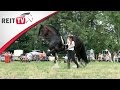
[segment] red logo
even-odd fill
[[[26,22],[26,21],[25,17],[17,17],[16,20],[16,24],[25,24]]]

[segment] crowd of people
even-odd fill
[[[0,61],[5,61],[7,63],[11,62],[12,60],[13,62],[13,53],[10,53],[9,51],[7,52],[3,52],[0,56]]]
[[[25,53],[20,56],[19,55],[17,59],[19,59],[23,61],[27,61],[36,60],[45,61],[43,60],[48,60],[47,56],[45,52],[45,51],[36,52],[34,50],[33,52]],[[10,62],[16,60],[16,59],[13,53],[7,52],[3,52],[0,56],[0,61]]]
[[[118,53],[114,52],[112,56],[111,53],[104,54],[100,53],[99,53],[95,59],[94,55],[90,55],[92,56],[90,57],[92,62],[92,60],[98,60],[99,62],[103,61],[114,62],[119,62],[120,60],[120,53]],[[34,60],[45,61],[46,60],[47,61],[48,60],[48,56],[47,56],[45,51],[40,51],[42,52],[32,52],[21,55],[20,59],[27,60]],[[0,61],[8,60],[6,62],[14,61],[15,59],[14,58],[14,54],[9,52],[3,52],[0,56]],[[74,47],[74,42],[72,47],[72,43],[70,47],[69,42],[68,40],[68,45],[69,45],[68,49],[68,53],[66,55],[64,59],[70,60],[71,58],[74,62],[75,56],[74,58],[75,55],[73,47]]]
[[[112,54],[108,53],[104,55],[101,53],[99,53],[98,58],[99,61],[112,61],[111,55]]]
[[[112,55],[108,53],[109,54],[104,55],[101,53],[99,53],[98,57],[98,61],[106,61],[115,62],[119,62],[120,60],[120,53],[118,53],[114,52],[113,54],[113,58]]]
[[[46,51],[39,51],[41,52],[33,51],[28,53],[27,53],[20,56],[19,58],[23,61],[33,61],[31,60],[38,61],[43,61],[48,60],[47,56],[45,52]]]

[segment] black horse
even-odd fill
[[[47,47],[51,50],[47,53],[48,57],[51,53],[54,57],[55,55],[55,62],[56,62],[58,58],[57,59],[56,53],[63,51],[67,50],[66,49],[65,41],[60,34],[58,30],[54,27],[50,25],[44,25],[46,26],[41,25],[41,27],[39,29],[39,34],[38,35],[42,37],[42,40],[47,40],[49,43],[49,47]],[[73,35],[73,39],[75,42],[75,48],[74,46],[75,52],[79,62],[82,64],[81,61],[81,57],[82,59],[85,63],[86,65],[88,62],[87,57],[84,44],[83,43],[78,37],[74,36]],[[80,64],[76,63],[77,67],[80,67],[78,65]]]
[[[37,34],[41,37],[43,42],[46,40],[48,43],[49,41],[49,47],[48,47],[50,51],[47,53],[47,56],[50,56],[52,54],[54,57],[55,55],[55,61],[53,62],[56,62],[58,58],[57,57],[57,53],[61,51],[65,50],[65,45],[64,47],[65,41],[64,40],[58,31],[59,30],[56,30],[53,26],[49,25],[43,26],[42,24],[41,27],[39,29],[39,34]]]

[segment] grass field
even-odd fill
[[[52,62],[37,62],[23,63],[18,61],[14,61],[10,63],[0,62],[0,78],[3,79],[120,79],[120,63],[104,62],[90,62],[86,67],[82,67],[78,69],[72,66],[74,66],[74,63],[71,64],[71,68],[72,69],[67,69],[67,64],[65,63],[60,63],[60,68],[53,69],[52,66],[55,64]]]

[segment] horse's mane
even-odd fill
[[[53,29],[51,30],[54,30],[60,37],[60,33],[59,32],[54,26],[50,25],[45,25],[51,28]]]

